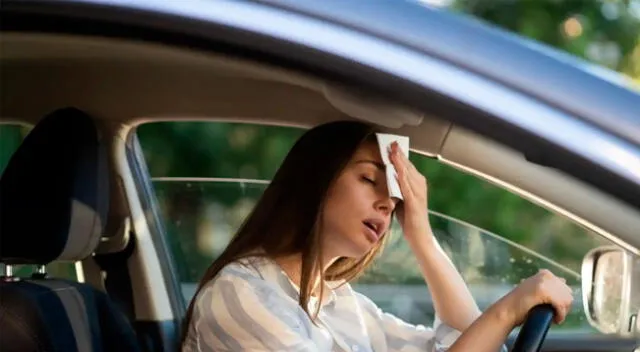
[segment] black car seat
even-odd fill
[[[12,157],[0,180],[0,261],[9,267],[21,264],[42,266],[54,261],[78,261],[90,256],[97,246],[101,237],[108,203],[108,178],[105,148],[101,144],[97,128],[90,116],[76,109],[66,108],[52,112],[36,125]],[[139,351],[138,341],[129,321],[105,293],[86,284],[55,278],[22,278],[6,275],[0,279],[0,350],[4,352],[21,351]]]

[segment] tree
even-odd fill
[[[491,24],[556,48],[595,63],[623,73],[639,85],[635,86],[640,89],[640,0],[522,0],[518,1],[504,0],[455,0],[451,6],[452,10],[464,13],[481,19]]]

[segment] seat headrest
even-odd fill
[[[106,217],[108,201],[108,180],[106,151],[100,140],[97,128],[92,118],[83,112],[74,108],[63,108],[55,111],[44,117],[26,137],[9,162],[0,180],[0,262],[8,264],[46,264],[54,260],[75,261],[85,258],[93,252],[98,244]]]

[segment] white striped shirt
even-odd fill
[[[384,313],[368,298],[352,290],[350,285],[346,284],[330,289],[322,304],[318,318],[315,325],[298,304],[299,290],[275,262],[267,259],[253,258],[242,263],[229,264],[197,295],[192,319],[183,351],[291,351],[318,352],[341,351],[366,352],[434,352],[445,351],[459,337],[460,332],[440,322],[437,317],[433,328],[406,323],[390,314]],[[309,311],[314,312],[319,300],[311,296]]]

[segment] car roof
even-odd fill
[[[617,75],[573,57],[472,18],[443,9],[428,6],[417,1],[386,0],[373,2],[334,0],[251,0],[254,5],[281,9],[356,30],[423,53],[493,80],[571,114],[635,144],[640,146],[640,94],[623,85]],[[176,13],[175,6],[168,6],[166,0],[44,0],[37,11],[68,11],[71,5],[116,7],[120,10],[128,10],[175,17],[176,23],[182,25],[189,22],[188,11]],[[194,0],[188,3],[190,10],[197,11],[198,6],[211,5],[213,0]],[[38,1],[8,0],[3,3],[3,11],[12,4],[32,5]],[[121,16],[118,21],[136,21],[137,16]],[[177,26],[172,29],[177,31],[184,27]]]
[[[440,8],[428,6],[417,1],[380,1],[372,2],[329,0],[320,1],[306,0],[253,0],[257,3],[265,3],[301,13],[326,21],[332,21],[421,51],[526,93],[605,129],[627,140],[640,144],[640,93],[631,89],[631,84],[625,84],[625,78],[620,74],[555,49],[501,29],[471,17]]]

